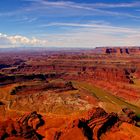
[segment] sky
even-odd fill
[[[67,47],[90,48],[108,46],[140,46],[140,0],[77,0],[0,0],[0,48],[19,47]]]

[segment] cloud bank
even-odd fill
[[[47,41],[45,40],[41,40],[34,37],[30,38],[24,36],[18,35],[11,36],[4,34],[0,33],[0,46],[1,48],[16,47],[20,47],[27,46],[31,47],[35,46],[40,47],[40,46],[44,47],[43,46],[45,47],[47,43]]]

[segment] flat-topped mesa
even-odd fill
[[[100,47],[95,49],[96,51],[97,52],[103,54],[113,54],[116,55],[114,54],[119,55],[136,54],[140,54],[140,47]]]
[[[104,53],[109,54],[130,54],[130,50],[127,48],[106,48],[106,52]]]

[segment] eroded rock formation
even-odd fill
[[[22,140],[40,140],[44,138],[47,139],[48,135],[52,135],[53,133],[53,137],[48,139],[51,140],[74,140],[72,139],[81,140],[102,140],[102,135],[106,136],[104,135],[107,133],[111,133],[111,135],[113,135],[113,131],[122,131],[118,129],[124,122],[127,123],[131,124],[132,126],[135,125],[139,120],[136,119],[136,114],[132,111],[131,110],[126,108],[122,110],[124,111],[131,120],[132,121],[128,121],[124,119],[119,115],[115,113],[107,113],[101,108],[94,108],[84,114],[79,118],[75,119],[69,118],[67,115],[67,122],[64,126],[64,124],[57,129],[53,131],[49,134],[45,135],[47,131],[51,132],[48,129],[45,129],[46,122],[45,124],[45,119],[43,120],[41,115],[37,114],[37,112],[33,112],[22,116],[15,120],[8,119],[7,121],[1,122],[0,123],[0,139],[3,140],[14,140],[18,139]],[[40,132],[40,129],[42,126],[45,128],[41,130]],[[40,134],[41,131],[45,132]],[[135,121],[136,123],[132,123]],[[56,123],[58,122],[53,122]]]
[[[116,113],[107,113],[101,108],[98,108],[91,110],[87,113],[87,117],[77,120],[75,120],[69,123],[64,129],[57,132],[56,133],[54,140],[67,140],[74,139],[76,137],[77,140],[100,140],[101,135],[105,133],[111,129],[112,128],[118,127],[118,123],[120,125],[121,123],[125,121],[126,120],[122,120]],[[133,120],[134,118],[132,117],[131,119]],[[130,123],[132,122],[127,122]]]
[[[37,128],[44,124],[44,120],[43,122],[41,115],[37,114],[36,112],[32,112],[32,113],[26,115],[22,115],[24,116],[15,121],[10,119],[4,122],[1,122],[0,125],[0,138],[1,140],[10,139],[22,139],[37,140],[41,140],[42,138],[43,137],[36,132]]]

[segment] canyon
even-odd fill
[[[56,140],[111,140],[121,139],[136,140],[140,139],[139,132],[140,134],[140,54],[140,47],[133,47],[100,47],[92,49],[87,49],[53,50],[44,49],[23,51],[0,51],[0,139],[3,140]]]

